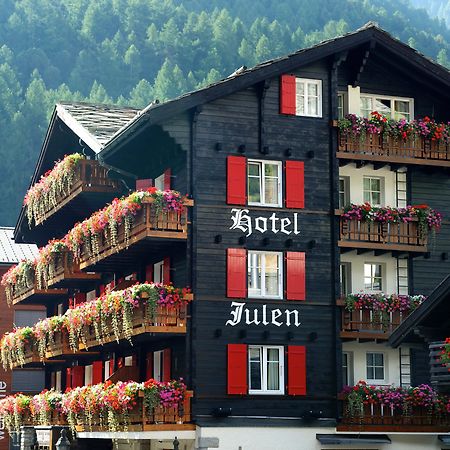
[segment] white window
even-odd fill
[[[156,178],[155,177],[154,186],[155,187],[159,190],[164,190],[164,173],[162,174]]]
[[[255,205],[281,207],[282,205],[282,177],[281,172],[282,167],[280,161],[270,161],[248,160],[248,201],[249,205]]]
[[[384,288],[383,274],[384,270],[383,269],[383,265],[378,263],[364,263],[364,290],[372,292],[381,292]]]
[[[160,351],[155,351],[153,355],[153,378],[157,381],[163,382],[163,352],[162,350]]]
[[[106,380],[113,374],[114,370],[114,359],[110,360],[106,360],[104,363],[104,379]]]
[[[129,366],[133,366],[133,356],[126,356],[124,359],[124,366],[128,367]]]
[[[322,117],[322,80],[317,80],[300,78],[296,78],[296,115],[314,117]]]
[[[338,119],[343,119],[346,113],[345,110],[345,94],[343,93],[338,93],[338,97],[337,98],[338,102],[337,106],[338,110]]]
[[[363,179],[363,198],[364,202],[368,202],[373,206],[382,206],[384,199],[384,179],[379,177],[374,177],[365,176]]]
[[[154,275],[153,275],[155,284],[156,283],[163,283],[164,281],[163,277],[164,271],[164,260],[163,260],[154,264]]]
[[[93,377],[93,366],[91,365],[87,365],[86,367],[85,365],[84,378],[84,385],[92,385]]]
[[[267,298],[282,298],[283,294],[282,289],[283,272],[282,274],[282,253],[274,252],[267,252],[249,251],[248,256],[248,291],[249,297],[254,298],[262,297]]]
[[[344,297],[351,293],[351,263],[349,262],[342,262],[344,263],[340,263],[340,279],[341,297]]]
[[[348,176],[340,176],[339,179],[339,208],[342,209],[346,206],[350,204],[350,177]]]
[[[88,302],[93,300],[97,297],[96,295],[96,291],[95,289],[86,293],[86,301]]]
[[[273,346],[249,346],[248,354],[249,368],[249,394],[284,394],[284,351],[283,347]]]
[[[62,372],[60,371],[56,371],[55,374],[55,390],[59,392],[63,391],[62,390]]]
[[[360,96],[360,103],[361,115],[364,117],[369,117],[371,113],[375,111],[397,120],[404,118],[408,121],[413,120],[413,99],[409,98],[401,98],[365,94]]]
[[[354,384],[353,369],[353,353],[351,352],[343,352],[342,357],[342,367],[343,385],[346,386],[351,386]]]
[[[367,381],[378,382],[385,382],[385,357],[383,353],[379,352],[366,352],[366,369]]]

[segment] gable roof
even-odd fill
[[[450,88],[450,72],[445,68],[394,37],[379,27],[374,22],[369,22],[361,28],[353,32],[320,43],[311,47],[302,49],[288,55],[261,63],[249,69],[243,68],[235,72],[228,77],[198,90],[184,94],[172,100],[162,103],[151,104],[141,111],[137,116],[126,125],[115,133],[99,153],[100,159],[104,159],[116,151],[127,138],[146,123],[157,123],[174,115],[248,87],[264,80],[290,71],[297,67],[340,53],[369,42],[374,45],[379,45],[394,53],[406,63],[423,72],[436,83]]]
[[[434,327],[436,324],[443,323],[443,319],[448,319],[450,310],[450,274],[436,287],[428,298],[415,310],[394,330],[389,338],[389,344],[396,348],[404,342],[409,342],[414,335],[414,330],[417,326],[426,325]]]
[[[97,154],[113,136],[135,118],[140,110],[132,107],[123,107],[106,105],[92,104],[81,102],[61,102],[56,105],[56,115]]]
[[[17,263],[24,259],[34,259],[38,252],[37,246],[33,244],[19,244],[14,241],[13,236],[14,228],[10,227],[0,227],[0,265],[13,264]]]

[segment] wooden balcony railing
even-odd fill
[[[120,186],[118,181],[109,179],[107,175],[107,169],[94,160],[84,159],[80,161],[72,183],[67,193],[59,195],[56,199],[54,206],[47,209],[35,220],[35,225],[40,225],[57,211],[59,210],[75,199],[80,193],[111,194],[120,194]]]
[[[21,289],[14,289],[12,300],[13,305],[23,302],[37,304],[50,302],[64,297],[68,295],[68,290],[60,288],[43,289],[37,286],[36,280],[32,284]]]
[[[152,239],[161,240],[186,240],[188,229],[188,212],[186,207],[182,211],[157,211],[152,198],[146,201],[133,219],[131,230],[127,237],[125,230],[125,221],[119,226],[117,236],[117,242],[114,244],[104,235],[99,236],[98,251],[96,255],[93,255],[87,245],[82,245],[80,259],[80,269],[85,269],[98,263],[113,255],[132,247],[136,248],[139,244]],[[184,202],[185,207],[193,206],[193,200],[187,199]]]
[[[52,268],[51,275],[47,281],[47,285],[50,287],[55,286],[59,287],[64,286],[70,287],[72,285],[79,287],[80,283],[87,282],[95,282],[96,280],[100,280],[101,276],[99,273],[85,272],[81,271],[78,262],[74,260],[73,254],[69,250],[62,252],[53,254]]]
[[[417,252],[427,252],[428,237],[427,230],[422,230],[419,225],[418,221],[392,224],[388,223],[370,222],[362,222],[355,220],[348,220],[340,217],[340,238],[338,243],[339,247],[362,248],[387,250]]]
[[[346,339],[388,339],[390,335],[406,318],[410,313],[397,311],[388,313],[369,309],[357,309],[349,312],[345,307],[345,302],[341,299],[337,299],[337,305],[341,306],[342,316],[342,326],[340,334],[341,338]]]
[[[406,140],[396,139],[391,137],[374,134],[368,134],[364,135],[360,138],[354,138],[343,133],[339,133],[338,142],[338,150],[337,157],[344,159],[387,162],[407,164],[433,165],[436,166],[450,166],[450,145],[441,142],[423,138],[410,138]]]
[[[441,354],[444,346],[444,342],[433,342],[429,344],[430,365],[431,383],[433,387],[437,389],[441,392],[450,393],[450,364],[443,364],[440,359]]]
[[[347,412],[346,401],[344,401],[344,415],[341,422],[337,425],[337,431],[381,432],[446,432],[450,431],[450,414],[446,413],[439,414],[431,414],[425,407],[413,407],[411,411],[406,414],[402,411],[397,410],[385,405],[365,405],[362,416],[350,416]]]
[[[193,391],[187,391],[185,399],[180,408],[175,408],[158,406],[149,411],[146,408],[142,393],[133,409],[129,412],[127,422],[118,423],[119,431],[147,431],[170,430],[190,430],[195,429],[195,425],[191,423],[191,400],[193,396]],[[107,428],[97,416],[92,417],[92,427],[88,429],[81,425],[76,426],[77,432],[90,431],[107,431]]]

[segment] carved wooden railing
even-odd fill
[[[99,274],[80,271],[79,263],[74,258],[72,253],[68,250],[58,253],[54,253],[52,258],[53,270],[50,277],[47,281],[47,285],[50,287],[58,284],[64,284],[64,282],[77,281],[92,281],[99,280],[102,276]]]
[[[143,394],[140,394],[138,400],[133,408],[128,414],[127,422],[118,422],[119,431],[135,431],[180,430],[195,429],[195,425],[191,424],[191,400],[193,396],[193,391],[187,391],[184,401],[180,407],[168,407],[158,406],[149,411],[146,409]],[[105,425],[101,426],[98,418],[94,416],[92,422],[92,427],[88,429],[81,425],[76,426],[77,432],[90,431],[108,431]]]
[[[444,341],[440,342],[433,342],[429,344],[430,368],[431,380],[431,384],[437,389],[441,392],[450,393],[450,364],[443,364],[441,360],[441,355],[443,351],[444,345]]]
[[[80,268],[84,269],[91,266],[107,257],[120,252],[137,243],[148,238],[171,239],[187,239],[188,225],[188,214],[187,207],[193,206],[193,200],[187,199],[184,202],[185,208],[181,211],[157,211],[153,199],[146,200],[142,207],[133,218],[131,229],[128,236],[125,234],[125,220],[118,228],[117,239],[115,244],[103,234],[98,238],[98,254],[93,255],[89,246],[85,245],[81,245],[80,264]]]
[[[398,162],[429,165],[450,165],[450,145],[443,142],[433,140],[420,137],[403,140],[376,134],[367,134],[360,137],[355,137],[339,132],[338,137],[338,152],[337,156],[343,158]]]
[[[428,230],[422,230],[417,220],[404,223],[394,223],[365,222],[354,220],[348,220],[340,217],[340,237],[339,246],[343,247],[366,248],[374,248],[424,252],[428,243]]]
[[[388,313],[370,309],[357,309],[350,311],[345,308],[345,303],[343,299],[337,299],[337,305],[341,306],[342,318],[341,337],[346,338],[361,338],[388,339],[390,334],[406,319],[410,312],[408,311],[403,312],[397,311]]]
[[[66,193],[62,193],[57,197],[54,205],[49,207],[42,215],[36,218],[35,225],[39,225],[49,218],[53,214],[71,201],[82,192],[105,193],[110,193],[112,194],[120,192],[120,186],[118,181],[109,179],[107,175],[108,169],[102,166],[95,160],[82,159],[79,163],[76,170],[73,181],[69,189]]]
[[[12,300],[13,305],[17,304],[26,300],[31,300],[34,298],[38,298],[41,300],[50,300],[53,298],[60,298],[68,293],[67,289],[53,289],[55,288],[50,289],[40,288],[35,280],[31,284],[24,286],[20,289],[14,289]]]
[[[413,407],[410,412],[406,413],[385,405],[364,405],[362,415],[357,414],[351,415],[348,413],[349,409],[347,404],[347,400],[344,400],[344,415],[341,422],[337,426],[337,431],[350,431],[397,432],[446,432],[450,431],[450,413],[444,413],[440,414],[430,413],[425,407]]]

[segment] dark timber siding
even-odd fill
[[[194,227],[196,277],[194,283],[196,300],[193,305],[193,386],[195,393],[194,415],[209,415],[217,407],[231,407],[234,415],[247,416],[298,417],[309,411],[323,411],[324,417],[334,417],[334,404],[336,369],[334,357],[336,341],[333,328],[334,292],[332,282],[331,234],[329,161],[330,137],[328,100],[329,90],[327,65],[317,65],[294,72],[299,77],[323,80],[323,118],[305,118],[279,115],[279,78],[271,79],[265,94],[262,115],[264,122],[260,140],[259,126],[258,89],[250,88],[205,105],[198,118],[194,152],[194,173],[196,212]],[[230,230],[232,205],[226,205],[226,156],[237,153],[237,147],[242,144],[246,145],[245,157],[254,159],[285,160],[285,149],[292,148],[291,160],[305,161],[305,210],[248,207],[253,215],[268,217],[275,211],[279,217],[292,217],[293,212],[298,212],[301,234],[288,236],[279,233],[253,234],[244,245],[239,244],[242,231]],[[253,309],[267,304],[269,309],[299,309],[302,323],[300,327],[250,325],[224,326],[230,316],[231,299],[226,298],[226,251],[228,247],[275,251],[306,251],[306,301],[266,300],[240,299]],[[228,343],[288,345],[305,345],[307,350],[307,397],[278,396],[228,396],[226,388]],[[259,147],[269,147],[269,155],[261,155]],[[216,244],[213,238],[218,234],[222,235],[222,243]],[[294,245],[286,249],[286,241],[291,237]],[[217,142],[222,144],[221,152],[214,149]],[[307,248],[311,240],[316,240],[314,248]],[[261,240],[266,236],[270,242],[264,246]]]

